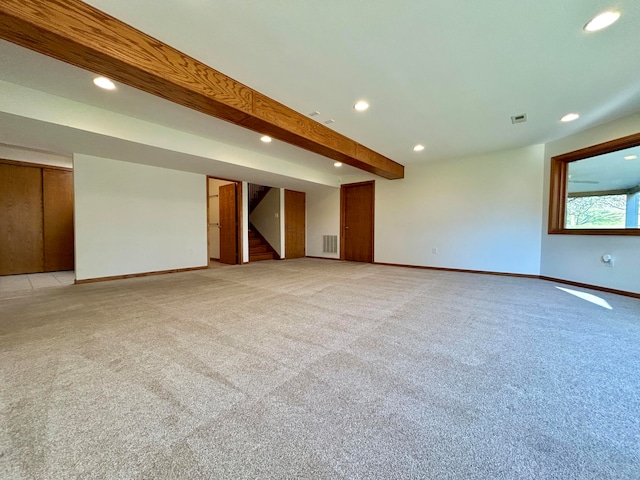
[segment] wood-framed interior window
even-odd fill
[[[551,161],[549,219],[548,230],[550,234],[595,235],[631,235],[640,236],[640,133],[553,157]]]

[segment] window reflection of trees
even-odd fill
[[[625,228],[625,221],[626,205],[627,199],[626,195],[608,195],[604,196],[592,196],[570,197],[567,200],[567,207],[566,214],[567,228]]]

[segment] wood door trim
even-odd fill
[[[35,163],[5,159],[0,158],[0,164],[4,164],[18,166],[36,168],[56,170],[66,171],[73,172],[73,168],[56,166],[49,165],[45,164]]]
[[[371,181],[372,185],[372,191],[371,212],[371,263],[375,263],[375,181]]]
[[[209,221],[210,217],[210,189],[209,185],[210,181],[209,182],[210,177],[205,175],[206,189],[206,199],[205,197],[206,205],[206,225],[207,247],[207,257],[209,258],[210,246],[210,234],[209,229],[210,225]],[[208,264],[209,264],[211,259],[208,259]]]
[[[345,260],[345,238],[344,234],[345,220],[345,185],[341,185],[340,192],[340,252],[339,259],[343,261]]]
[[[269,135],[299,147],[389,179],[404,178],[404,166],[372,150],[293,110],[121,21],[79,0],[3,0],[0,4],[0,37],[21,46],[102,75],[173,102],[260,133]]]
[[[375,181],[373,180],[366,180],[368,181],[354,182],[355,183],[342,184],[341,186],[351,187],[362,186],[369,184],[374,184],[375,186]]]
[[[344,206],[345,188],[362,186],[372,184],[371,218],[371,263],[375,263],[374,253],[375,255],[375,243],[374,245],[375,237],[375,180],[365,181],[341,185],[340,194],[340,260],[345,261],[345,238],[344,234],[345,224],[345,210]]]
[[[242,188],[242,181],[219,177],[215,176],[207,175],[207,190],[207,248],[207,252],[209,252],[209,234],[208,230],[209,226],[209,200],[210,196],[209,185],[209,179],[230,182],[236,184],[236,203],[237,207],[236,211],[237,215],[237,264],[244,264],[249,262],[243,262],[243,225],[242,221],[244,216],[243,215]]]
[[[236,203],[237,225],[237,234],[236,232],[237,240],[237,264],[243,264],[244,257],[243,246],[243,211],[244,209],[242,199],[243,199],[242,186],[242,181],[236,181]]]

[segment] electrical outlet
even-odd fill
[[[439,252],[439,251],[437,247],[433,247],[432,250],[432,254],[438,254]]]

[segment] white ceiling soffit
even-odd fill
[[[304,178],[296,178],[248,166],[218,161],[178,151],[165,149],[146,144],[58,124],[0,112],[0,141],[3,141],[6,135],[10,136],[13,142],[10,147],[1,146],[0,153],[6,148],[16,150],[15,145],[31,144],[32,148],[58,152],[63,152],[67,145],[73,145],[74,152],[124,161],[208,175],[216,177],[309,192],[318,189],[335,188],[339,186],[339,182],[310,181]],[[28,161],[45,162],[29,158]]]
[[[296,178],[327,185],[339,185],[338,176],[353,174],[361,171],[347,165],[337,168],[333,166],[334,161],[322,156],[275,140],[268,144],[261,142],[258,134],[119,83],[115,91],[107,91],[95,87],[92,82],[95,74],[4,41],[0,41],[0,111],[25,117],[130,140],[156,147],[203,157],[202,161],[217,160],[217,168],[224,162],[280,173],[281,183],[288,178]],[[43,145],[43,136],[37,131],[37,121],[28,132],[22,132],[18,141],[15,130],[6,128],[0,131],[0,143],[52,150],[61,154],[88,153],[63,135],[55,140],[55,145]],[[220,175],[219,171],[210,169],[202,173]],[[232,178],[246,179],[238,171]],[[93,151],[93,155],[107,155]],[[142,158],[139,163],[150,162]],[[274,187],[283,185],[271,183]]]
[[[318,185],[339,187],[339,179],[335,173],[336,168],[332,164],[330,173],[325,172],[328,162],[319,155],[317,161],[322,163],[321,168],[311,168],[303,162],[295,163],[242,147],[181,131],[72,100],[0,80],[0,144],[29,148],[69,156],[74,153],[82,153],[241,180],[273,186],[291,188],[301,186],[299,180],[311,187]],[[254,144],[262,144],[254,133]],[[265,151],[272,144],[262,147]]]

